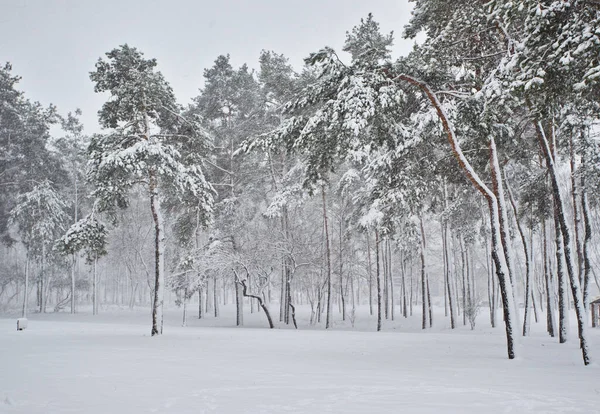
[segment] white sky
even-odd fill
[[[393,30],[395,34],[394,57],[406,54],[413,44],[400,38],[413,6],[406,0],[189,0],[0,0],[0,65],[11,61],[14,74],[21,76],[20,88],[25,91],[27,97],[45,104],[54,103],[63,114],[78,107],[83,110],[83,120],[87,133],[98,132],[97,113],[105,98],[94,93],[89,74],[98,58],[119,45],[126,43],[139,49],[148,57],[157,58],[158,68],[172,85],[180,102],[186,105],[203,84],[203,70],[211,66],[218,55],[230,53],[233,66],[237,67],[244,63],[257,69],[260,50],[265,49],[285,54],[296,69],[301,69],[303,58],[324,46],[330,46],[340,51],[346,33],[371,11],[385,33]]]

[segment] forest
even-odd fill
[[[41,105],[28,98],[9,62],[0,67],[0,310],[26,317],[33,313],[102,313],[106,307],[147,308],[151,336],[163,334],[164,308],[180,308],[184,327],[190,318],[220,318],[221,307],[235,305],[235,324],[243,327],[245,315],[260,313],[264,328],[334,329],[337,320],[354,327],[363,306],[376,322],[371,328],[378,331],[390,321],[417,316],[423,331],[440,324],[452,329],[490,326],[503,331],[508,359],[520,357],[519,337],[528,335],[535,322],[560,344],[569,341],[569,314],[574,314],[577,343],[584,366],[593,362],[589,331],[597,321],[590,304],[600,293],[600,94],[600,2],[593,0],[454,1],[416,0],[408,26],[385,34],[371,13],[347,31],[342,51],[325,47],[306,56],[304,68],[293,68],[283,51],[264,50],[257,61],[234,67],[226,50],[204,72],[204,80],[192,102],[179,102],[158,61],[131,44],[116,45],[89,68],[89,87],[106,99],[97,116],[102,132],[85,135],[80,111]],[[391,58],[394,37],[422,38],[407,56]],[[310,316],[298,319],[297,310]]]

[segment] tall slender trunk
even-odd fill
[[[451,329],[456,329],[456,318],[454,306],[453,299],[452,285],[450,280],[449,257],[448,253],[447,232],[447,223],[443,220],[442,227],[442,244],[443,250],[444,272],[444,281],[445,285],[444,289],[446,298],[447,296],[450,316]]]
[[[387,253],[386,242],[387,238],[382,239],[383,247],[381,250],[381,255],[383,271],[383,293],[384,313],[385,319],[389,319],[389,282]]]
[[[327,212],[326,197],[325,187],[322,185],[322,194],[323,212],[324,226],[326,246],[326,254],[327,276],[327,294],[326,325],[326,329],[331,327],[331,293],[332,288],[331,273],[331,259],[330,246],[328,224]]]
[[[585,151],[583,151],[582,160],[580,186],[581,206],[584,230],[583,249],[583,299],[586,315],[589,310],[589,292],[591,264],[589,250],[589,245],[592,235],[592,230],[590,222],[588,201],[587,196],[586,182],[585,180],[587,161]]]
[[[401,266],[402,289],[402,313],[404,318],[408,317],[407,301],[406,286],[406,260],[402,255],[400,260]]]
[[[466,265],[467,299],[467,306],[469,310],[469,317],[472,317],[471,312],[473,312],[473,299],[471,283],[471,276],[472,270],[470,265],[469,254],[469,249],[467,244],[465,242],[465,261]]]
[[[410,268],[409,266],[410,272],[410,299],[409,297],[410,316],[414,315],[413,314],[413,269],[412,258],[410,258]]]
[[[76,295],[75,289],[76,269],[76,256],[74,253],[72,256],[71,287],[71,314],[75,314]],[[77,172],[75,172],[75,178],[74,182],[75,188],[74,219],[74,222],[77,223],[78,219],[78,187]]]
[[[559,315],[559,342],[563,343],[567,342],[568,320],[568,308],[567,285],[567,281],[564,272],[564,267],[563,240],[558,217],[557,209],[555,200],[554,207],[554,221],[556,252],[556,269],[558,284],[558,299]]]
[[[422,305],[422,329],[427,329],[427,311],[428,307],[427,302],[426,275],[426,260],[425,255],[426,241],[425,237],[423,221],[422,216],[419,216],[420,225],[421,241],[420,251],[421,265],[421,283]]]
[[[525,292],[524,296],[525,300],[524,307],[524,315],[522,332],[524,337],[529,334],[530,324],[530,304],[529,302],[531,294],[531,260],[529,252],[529,247],[523,230],[519,220],[519,216],[517,206],[509,183],[506,174],[506,170],[504,170],[504,180],[509,198],[510,203],[512,207],[514,218],[518,232],[520,236],[523,248],[525,259],[526,272],[525,277]]]
[[[155,229],[155,282],[154,297],[152,313],[152,326],[151,335],[153,336],[162,334],[163,328],[164,283],[165,278],[164,271],[164,243],[165,239],[163,219],[161,213],[161,209],[158,191],[158,184],[155,170],[151,170],[149,177],[150,203],[151,211]]]
[[[217,277],[215,274],[213,277],[213,303],[214,315],[215,317],[219,317],[219,309],[218,296]]]
[[[390,304],[391,320],[393,321],[395,317],[395,313],[394,308],[395,305],[394,300],[394,289],[392,269],[392,253],[391,244],[388,237],[387,243],[388,253],[388,271],[390,286]]]
[[[98,258],[96,253],[94,257],[93,268],[93,315],[97,315],[98,313],[98,281],[97,268],[97,264]]]
[[[46,255],[46,246],[44,242],[42,245],[41,272],[40,275],[41,286],[40,287],[40,313],[46,313],[46,296],[45,292],[47,288],[46,287],[45,263]]]
[[[584,283],[583,278],[583,259],[582,246],[580,240],[580,233],[579,229],[580,223],[580,219],[578,205],[578,186],[576,178],[576,164],[572,133],[570,134],[569,141],[569,161],[570,171],[571,193],[571,198],[573,209],[574,242],[576,251],[578,275],[581,287]]]
[[[285,259],[282,259],[281,278],[280,301],[280,322],[283,322],[285,319],[285,314],[287,307],[286,303],[287,299],[286,290],[286,279],[285,268],[286,266]]]
[[[542,225],[542,242],[543,258],[544,262],[543,265],[543,269],[546,286],[546,302],[547,314],[546,312],[547,320],[547,331],[551,337],[555,337],[554,305],[553,307],[552,294],[553,290],[552,281],[550,273],[548,266],[548,261],[549,259],[547,249],[547,236],[546,223],[544,218],[542,218],[541,227]]]
[[[381,286],[380,263],[380,256],[379,252],[380,250],[379,243],[380,245],[379,233],[378,229],[375,229],[375,240],[376,262],[376,272],[377,294],[377,331],[380,331],[382,327],[382,291]]]
[[[71,306],[70,313],[73,314],[75,313],[75,279],[76,265],[76,261],[75,254],[72,254],[71,273],[71,282],[70,286],[71,296],[70,304]]]
[[[584,365],[590,364],[591,360],[590,352],[586,334],[587,329],[586,325],[587,317],[585,310],[579,279],[575,274],[573,266],[572,252],[570,231],[567,225],[564,210],[563,203],[554,162],[554,157],[544,131],[540,122],[536,122],[536,130],[545,158],[552,185],[554,199],[555,201],[556,214],[559,222],[564,244],[564,253],[568,276],[571,286],[571,290],[577,318],[578,328],[578,332]]]
[[[187,299],[188,294],[188,290],[186,287],[184,290],[182,302],[183,304],[183,311],[182,322],[182,326],[185,327],[187,326],[187,305],[188,297]]]
[[[342,312],[342,321],[346,321],[346,308],[344,292],[343,281],[343,228],[344,218],[343,213],[344,212],[340,211],[339,236],[339,284],[340,282],[339,290]],[[339,204],[343,205],[343,197]]]
[[[493,270],[494,264],[490,257],[489,252],[488,244],[485,242],[486,258],[486,265],[488,273],[488,296],[490,316],[490,323],[492,328],[496,328],[496,300],[495,291],[496,291],[493,274]]]
[[[368,279],[369,303],[369,307],[370,315],[373,315],[373,295],[372,290],[373,286],[372,279],[372,269],[371,256],[370,235],[368,229],[365,231],[367,242],[367,261]]]
[[[22,317],[25,318],[27,317],[28,306],[29,279],[29,273],[30,265],[29,254],[29,250],[27,247],[26,252],[25,275],[24,298],[23,302]]]
[[[432,325],[432,311],[431,296],[429,282],[429,278],[427,274],[426,276],[426,280],[427,298],[428,310],[429,322],[429,326],[431,329]]]
[[[234,278],[233,280],[235,292],[236,310],[236,326],[243,326],[243,298],[244,296],[242,291],[243,289],[242,285],[237,282],[237,276],[234,272]],[[248,277],[249,279],[249,274]]]

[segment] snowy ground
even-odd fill
[[[350,331],[350,325],[339,322],[334,330],[327,332],[321,329],[261,329],[233,328],[233,312],[229,306],[219,319],[211,318],[201,321],[190,315],[189,327],[180,327],[180,309],[166,311],[165,331],[162,337],[150,337],[149,310],[106,310],[96,318],[88,313],[31,315],[28,330],[20,332],[15,331],[16,319],[5,315],[0,321],[0,413],[368,413],[434,413],[557,412],[600,413],[600,364],[583,367],[574,334],[569,343],[561,345],[544,334],[541,324],[535,325],[533,335],[521,342],[521,357],[513,362],[506,359],[503,333],[500,328],[489,329],[485,313],[480,316],[478,328],[472,332],[467,327],[451,332],[441,314],[437,318],[435,330],[419,332],[419,314],[408,320],[386,321],[385,332],[373,333],[374,320],[361,308],[357,320],[357,330]],[[247,314],[247,327],[257,328],[265,325],[264,314]],[[594,356],[600,362],[600,332],[592,332]]]

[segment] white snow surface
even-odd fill
[[[0,321],[0,413],[361,413],[600,413],[600,371],[597,363],[587,367],[583,366],[575,335],[571,331],[570,342],[562,345],[545,334],[542,323],[532,323],[532,336],[521,340],[521,358],[511,361],[507,360],[503,328],[490,329],[486,312],[480,314],[475,332],[463,326],[454,331],[447,328],[449,321],[438,310],[433,329],[420,333],[418,311],[409,320],[397,316],[395,321],[384,321],[384,332],[374,332],[375,321],[366,307],[358,309],[357,326],[354,331],[334,313],[336,322],[332,331],[307,327],[307,310],[299,306],[300,331],[287,328],[268,330],[262,313],[245,314],[246,327],[234,328],[235,312],[231,305],[221,308],[221,317],[198,320],[191,311],[186,328],[180,326],[181,309],[166,310],[164,336],[150,337],[150,313],[148,309],[126,310],[106,310],[96,317],[88,313],[31,315],[28,329],[18,333],[15,328],[15,318],[4,316]],[[600,343],[600,329],[589,332],[595,344]],[[594,356],[600,356],[598,345],[591,345]]]

